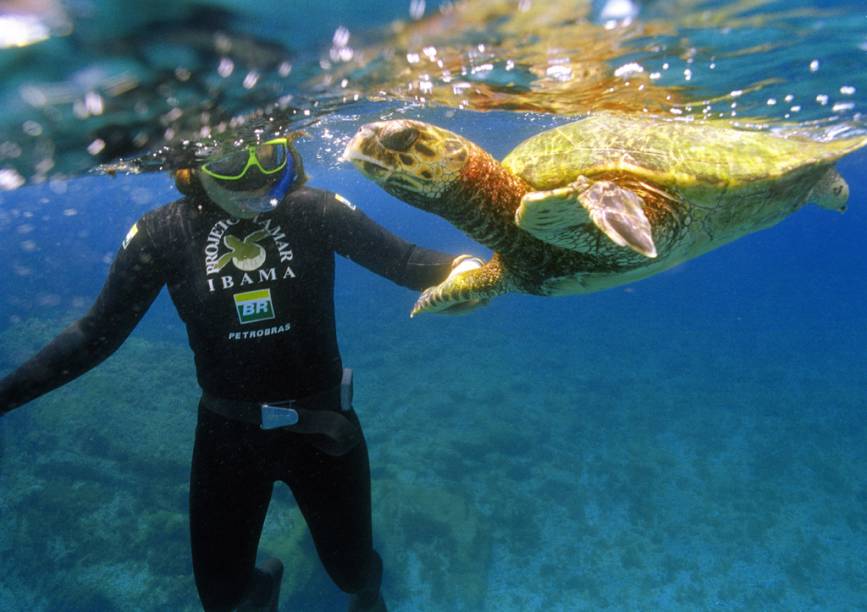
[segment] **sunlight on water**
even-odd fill
[[[348,22],[335,27],[329,40],[319,39],[302,49],[293,48],[294,37],[256,38],[244,24],[245,15],[202,5],[197,10],[180,4],[174,19],[147,12],[113,31],[104,28],[89,41],[101,14],[70,16],[50,2],[37,13],[51,39],[0,51],[0,66],[7,74],[0,93],[6,112],[0,122],[0,189],[13,189],[57,175],[79,174],[99,163],[171,146],[175,157],[162,150],[171,167],[187,141],[217,139],[251,123],[281,128],[367,100],[472,110],[509,110],[572,116],[603,109],[653,113],[676,118],[731,118],[750,125],[819,123],[855,127],[863,124],[867,22],[852,6],[817,8],[809,3],[745,0],[727,2],[607,0],[485,0],[404,7],[405,17],[379,29],[356,29]],[[276,12],[272,21],[292,26],[284,12]]]
[[[864,62],[865,19],[842,10],[798,8],[789,3],[748,1],[724,3],[656,2],[623,5],[612,0],[599,8],[588,2],[528,1],[518,3],[503,1],[458,3],[420,22],[397,24],[381,43],[350,50],[347,32],[340,37],[341,53],[333,53],[319,82],[332,91],[342,87],[351,96],[394,98],[480,110],[490,109],[529,110],[574,115],[604,108],[674,114],[678,116],[762,118],[791,121],[822,120],[838,122],[860,120],[864,107],[855,94],[866,86],[864,71],[856,69]],[[621,15],[615,20],[605,13]]]

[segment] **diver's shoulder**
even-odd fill
[[[137,224],[155,244],[160,245],[167,241],[173,241],[184,235],[189,234],[196,225],[194,220],[203,213],[203,208],[189,197],[182,197],[150,210],[142,215]]]
[[[346,209],[355,211],[357,207],[348,198],[337,192],[328,190],[306,187],[306,186],[296,191],[306,190],[306,193],[300,193],[299,196],[304,200],[326,207],[324,208],[334,207],[341,210]]]
[[[200,216],[204,213],[204,203],[198,203],[192,198],[186,196],[174,200],[160,206],[149,211],[143,215],[142,219],[148,219],[151,223],[160,224],[176,224],[178,221]]]
[[[163,204],[147,211],[141,216],[141,220],[148,220],[158,222],[164,219],[176,216],[181,213],[184,209],[189,207],[189,198],[183,197]]]
[[[313,223],[320,223],[324,215],[326,215],[329,204],[333,199],[333,194],[327,190],[311,187],[305,185],[293,190],[286,197],[282,209],[284,214],[296,221],[306,219]]]
[[[329,198],[330,192],[322,189],[306,186],[302,186],[288,193],[287,200],[291,206],[314,206],[320,204]]]

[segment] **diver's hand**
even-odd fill
[[[443,283],[447,283],[463,273],[480,268],[486,263],[480,258],[467,254],[462,254],[455,258],[452,263],[451,271]],[[487,305],[490,300],[472,300],[453,305],[439,312],[438,314],[457,315],[462,315],[470,313],[480,307]]]

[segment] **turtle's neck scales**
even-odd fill
[[[477,241],[491,249],[505,255],[513,251],[525,250],[523,243],[530,237],[515,226],[514,217],[522,196],[531,189],[527,183],[504,168],[488,154],[479,148],[473,148],[459,178],[442,198],[443,206],[441,211],[435,211]]]
[[[513,174],[481,148],[470,148],[467,161],[459,177],[432,207],[429,199],[425,209],[445,219],[474,239],[495,252],[496,265],[501,266],[503,261],[508,261],[508,282],[514,289],[535,294],[545,294],[542,281],[551,276],[572,275],[579,269],[592,269],[596,263],[587,255],[563,249],[544,243],[515,226],[514,216],[523,195],[531,190],[530,185],[521,178]]]

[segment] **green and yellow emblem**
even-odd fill
[[[215,268],[219,271],[231,262],[241,271],[250,271],[258,269],[266,260],[266,250],[257,243],[269,236],[267,230],[258,230],[248,235],[242,240],[235,236],[227,234],[223,239],[224,244],[230,250],[217,260]]]
[[[245,324],[268,320],[276,318],[271,297],[270,289],[258,290],[235,294],[234,299],[236,309],[240,323]]]

